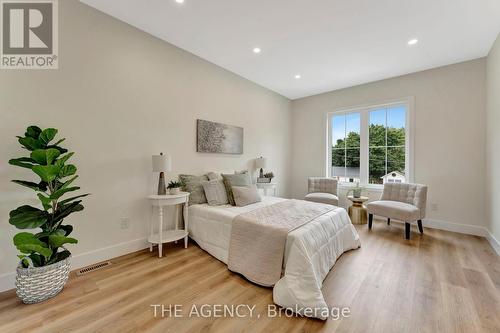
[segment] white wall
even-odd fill
[[[151,172],[151,155],[162,151],[172,154],[174,172],[200,174],[207,171],[244,169],[252,159],[261,156],[268,157],[268,169],[276,174],[281,196],[288,196],[291,130],[290,101],[285,98],[73,0],[59,1],[60,33],[60,69],[45,71],[0,71],[0,290],[12,286],[12,276],[17,260],[12,238],[16,231],[8,222],[8,212],[22,204],[38,204],[33,193],[10,182],[11,179],[36,179],[28,171],[7,165],[8,159],[24,155],[14,136],[23,134],[26,127],[31,124],[47,127],[56,127],[67,140],[64,144],[76,153],[74,161],[79,168],[79,185],[93,196],[85,200],[85,211],[72,216],[68,222],[75,226],[74,236],[81,241],[70,249],[76,256],[74,266],[97,261],[108,255],[119,255],[143,246],[150,209],[145,196],[155,191],[157,176]],[[196,118],[211,120],[244,127],[244,155],[196,154]],[[123,216],[131,219],[130,230],[120,230],[120,220]]]
[[[489,228],[496,240],[496,244],[500,253],[500,214],[499,210],[500,206],[500,114],[500,34],[487,58],[487,105],[486,160],[487,207],[489,222]]]
[[[415,135],[414,169],[415,181],[429,185],[428,208],[428,218],[439,221],[473,226],[467,229],[472,233],[481,233],[486,225],[484,185],[485,155],[484,147],[485,143],[485,59],[476,60],[385,80],[292,101],[292,127],[293,139],[292,162],[292,197],[301,198],[306,193],[308,176],[325,176],[326,113],[340,109],[361,105],[375,104],[407,97],[414,97]],[[438,209],[433,212],[430,208],[431,203],[437,204]],[[372,191],[371,198],[378,198],[380,194]]]

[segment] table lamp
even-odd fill
[[[152,158],[153,172],[159,172],[158,195],[166,195],[166,191],[165,180],[164,172],[170,172],[172,167],[171,166],[171,157],[168,155],[163,155],[163,153],[160,153],[160,155],[153,155]]]
[[[260,173],[259,178],[263,178],[264,177],[263,170],[266,166],[266,164],[267,160],[265,158],[261,157],[255,160],[255,165],[258,170],[260,167]]]

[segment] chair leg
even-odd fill
[[[373,220],[373,214],[369,214],[369,221],[368,226],[371,231]]]
[[[391,219],[389,217],[387,220],[387,225],[391,225],[390,224]]]
[[[421,234],[423,234],[423,229],[422,220],[418,220],[418,228]]]
[[[410,223],[406,222],[405,223],[405,237],[407,240],[411,240],[410,239],[411,226]]]

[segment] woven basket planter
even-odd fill
[[[66,259],[51,265],[40,267],[22,268],[20,265],[17,269],[16,286],[16,295],[26,304],[33,304],[42,302],[58,294],[63,288],[68,279],[69,278],[71,256]]]

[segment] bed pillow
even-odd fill
[[[202,184],[208,204],[212,206],[224,205],[228,204],[228,200],[226,190],[224,184],[222,180],[216,180],[212,180],[203,182]]]
[[[236,205],[234,199],[232,190],[232,186],[249,186],[251,185],[251,181],[250,177],[248,173],[244,174],[222,174],[229,204],[233,205],[234,206]]]
[[[249,186],[233,186],[232,191],[236,205],[236,206],[240,207],[249,205],[255,203],[260,202],[261,198],[255,185]]]
[[[179,175],[179,179],[183,186],[183,190],[190,193],[189,200],[189,205],[207,203],[207,201],[203,187],[202,182],[208,181],[208,177],[205,175],[201,176],[187,175],[183,175]]]
[[[214,172],[211,172],[207,173],[207,176],[210,181],[213,180],[222,180],[222,176],[221,178],[220,174]]]

